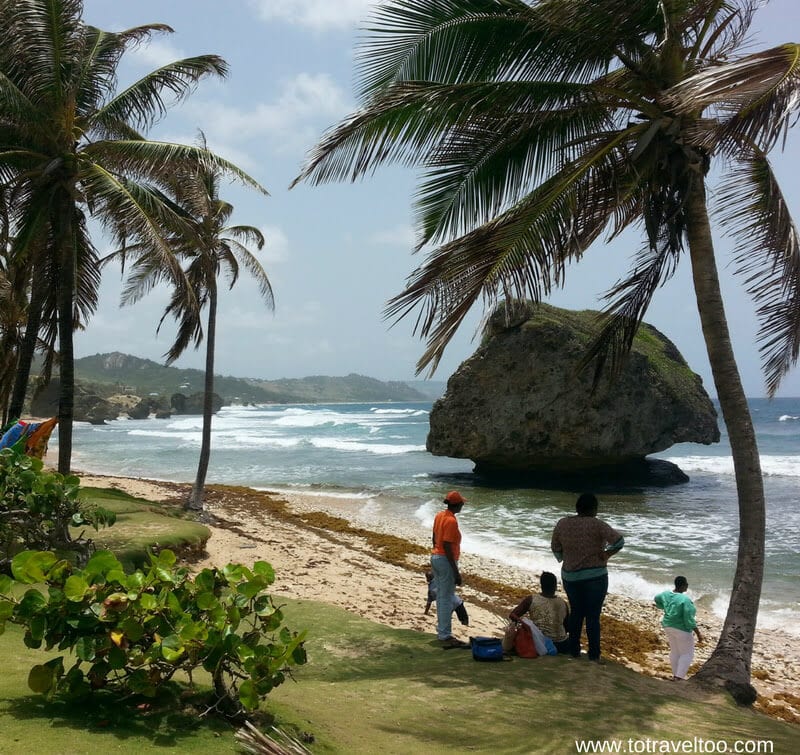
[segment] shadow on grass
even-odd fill
[[[299,684],[281,686],[270,698],[316,724],[321,736],[337,743],[341,751],[380,751],[387,741],[392,741],[391,753],[446,752],[539,753],[575,751],[576,741],[644,739],[663,740],[690,739],[695,735],[707,739],[743,739],[762,737],[775,740],[776,753],[797,731],[750,711],[737,709],[725,696],[693,687],[646,677],[612,661],[599,666],[584,659],[572,660],[562,656],[478,663],[467,649],[442,649],[433,636],[409,630],[393,630],[334,609],[300,601],[287,601],[285,615],[289,624],[309,627],[308,664],[293,673]]]
[[[76,740],[85,735],[108,737],[121,741],[131,740],[148,741],[158,747],[174,747],[188,752],[192,741],[197,735],[208,736],[208,732],[231,733],[231,727],[222,720],[214,717],[202,717],[202,701],[199,695],[182,697],[170,696],[154,700],[135,699],[121,700],[113,695],[100,692],[80,701],[47,701],[39,696],[26,696],[0,701],[0,708],[4,714],[20,721],[34,722],[41,719],[42,726],[53,732],[53,738],[63,737],[66,730],[74,730]]]

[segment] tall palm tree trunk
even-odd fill
[[[13,334],[7,334],[0,343],[0,406],[2,409],[2,427],[4,427],[10,422],[9,409],[11,387],[13,383],[18,355]]]
[[[74,359],[73,340],[74,318],[74,298],[76,283],[76,261],[73,206],[69,194],[65,191],[56,210],[57,216],[57,232],[54,237],[60,239],[59,260],[59,279],[57,295],[60,388],[59,395],[59,441],[58,472],[65,475],[69,474],[71,467],[72,433],[74,402]]]
[[[8,410],[9,418],[19,418],[22,413],[40,328],[42,309],[46,297],[45,277],[41,275],[37,265],[33,271],[31,278],[31,298],[28,306],[26,327],[18,358],[15,379]]]
[[[211,428],[213,412],[215,337],[217,301],[217,291],[215,279],[211,279],[209,287],[208,320],[206,339],[206,354],[204,384],[203,419],[202,425],[201,446],[196,479],[185,508],[201,512],[203,508],[204,489],[205,481],[210,459],[211,445]]]
[[[765,501],[759,454],[751,417],[732,349],[720,288],[707,209],[704,183],[698,178],[698,186],[690,192],[688,207],[688,239],[697,304],[710,365],[731,447],[738,495],[739,519],[739,536],[736,568],[727,615],[715,650],[695,677],[701,681],[724,682],[735,698],[742,703],[754,702],[755,692],[750,684],[751,657],[764,571]]]

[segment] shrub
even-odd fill
[[[175,553],[168,550],[150,556],[149,568],[126,574],[117,558],[109,551],[97,551],[81,569],[49,552],[22,552],[12,560],[12,572],[17,581],[26,584],[45,583],[46,593],[32,586],[17,598],[12,578],[0,575],[0,633],[7,620],[25,627],[24,642],[28,647],[71,651],[76,658],[68,670],[63,655],[33,667],[28,678],[31,689],[51,697],[57,694],[80,697],[98,688],[153,697],[179,670],[185,672],[191,681],[194,670],[202,668],[211,674],[215,695],[212,705],[225,714],[232,715],[256,708],[271,690],[285,680],[290,666],[305,663],[304,633],[297,634],[283,626],[283,613],[265,589],[274,582],[274,571],[267,562],[256,562],[251,569],[239,564],[204,569],[193,577],[185,567],[176,567]]]
[[[44,470],[42,461],[28,456],[20,449],[13,447],[0,450],[0,570],[7,571],[14,554],[22,550],[50,550],[70,558],[80,564],[85,563],[94,548],[92,541],[81,536],[73,538],[70,527],[89,526],[96,530],[103,526],[112,526],[117,518],[114,513],[98,506],[87,506],[78,500],[79,478]]]

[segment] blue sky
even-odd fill
[[[383,379],[411,379],[425,344],[412,334],[412,320],[390,327],[381,315],[386,300],[400,291],[406,278],[423,259],[413,255],[412,205],[416,177],[408,170],[389,167],[359,183],[287,188],[321,133],[355,108],[353,54],[358,26],[367,17],[372,0],[137,0],[136,4],[109,0],[85,0],[85,21],[112,31],[147,23],[166,23],[175,30],[125,55],[120,85],[170,60],[210,52],[226,58],[231,70],[227,80],[204,80],[188,100],[174,107],[149,135],[154,138],[191,143],[202,127],[211,148],[240,165],[271,192],[266,198],[232,184],[223,194],[236,208],[233,222],[261,227],[268,243],[259,256],[272,281],[277,306],[274,315],[265,310],[252,283],[244,277],[221,297],[217,351],[217,371],[224,374],[271,379],[319,374],[342,375],[355,372]],[[77,356],[117,350],[160,361],[170,345],[173,330],[166,324],[158,336],[154,333],[168,294],[158,290],[136,305],[119,309],[120,275],[111,267],[104,274],[99,311],[76,341]],[[713,395],[714,391],[693,298],[688,259],[675,276],[657,295],[646,319],[673,340]],[[549,300],[556,305],[579,309],[601,308],[600,297],[624,272],[640,241],[631,234],[610,245],[596,244],[568,275],[566,287]],[[717,234],[719,259],[735,351],[748,396],[762,396],[764,392],[756,343],[756,321],[751,302],[727,268],[729,243]],[[800,39],[800,5],[794,0],[773,0],[758,12],[753,28],[753,50]],[[790,134],[784,153],[773,153],[773,162],[794,216],[800,218],[800,129]],[[434,377],[445,380],[476,348],[474,337],[483,313],[476,310],[450,345]],[[800,371],[796,368],[784,381],[780,396],[800,396]],[[189,351],[176,366],[203,367],[202,351]],[[108,248],[99,233],[95,241],[101,250]]]

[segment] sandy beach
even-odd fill
[[[435,634],[435,607],[425,616],[426,581],[423,574],[428,562],[428,535],[420,529],[385,532],[364,529],[357,519],[361,503],[355,500],[281,493],[270,494],[243,488],[210,486],[205,503],[211,531],[204,558],[196,567],[265,560],[273,565],[277,575],[274,593],[290,597],[321,601],[393,627]],[[460,561],[464,584],[460,591],[469,609],[470,627],[461,627],[454,618],[454,632],[465,638],[478,635],[501,636],[507,622],[505,617],[518,599],[537,587],[538,575],[465,552]],[[669,679],[668,646],[659,625],[661,613],[655,606],[610,593],[603,612],[603,653],[609,658],[655,678]],[[753,683],[759,693],[757,708],[773,716],[800,724],[800,649],[794,637],[776,630],[758,631],[753,656]],[[147,480],[81,475],[83,485],[115,487],[151,500],[170,500],[188,491],[188,486]],[[720,620],[707,612],[698,612],[698,623],[706,641],[697,646],[695,665],[699,665],[712,651],[719,635]]]

